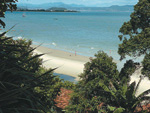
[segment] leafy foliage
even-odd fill
[[[119,73],[117,69],[117,67],[115,63],[111,61],[113,61],[113,58],[108,56],[107,54],[102,51],[99,51],[97,55],[96,53],[95,56],[96,58],[91,59],[91,61],[85,64],[84,73],[80,75],[80,77],[85,83],[92,80],[96,78],[107,80],[109,79],[114,80],[116,79]]]
[[[53,69],[47,70],[41,67],[42,61],[39,57],[39,56],[43,55],[36,55],[38,54],[33,55],[33,50],[36,48],[31,48],[30,46],[32,42],[30,40],[28,41],[20,39],[21,40],[13,40],[12,37],[0,37],[0,93],[0,111],[6,113],[10,112],[13,113],[19,112],[24,113],[31,112],[29,113],[34,113],[51,111],[52,107],[54,109],[55,105],[54,100],[60,90],[61,84],[59,83],[61,83],[60,79],[52,75],[52,73]],[[4,32],[3,35],[5,34]]]
[[[105,53],[101,51],[100,51],[94,56],[97,58],[91,59],[91,61],[85,64],[85,68],[83,73],[80,76],[81,80],[82,79],[81,83],[79,83],[83,89],[82,91],[85,91],[86,93],[85,97],[90,98],[94,97],[95,96],[99,96],[101,92],[99,89],[99,82],[101,79],[106,83],[104,84],[108,84],[110,80],[111,81],[116,81],[118,79],[119,73],[117,69],[117,67],[115,63],[111,61],[113,61],[114,60],[110,57],[107,57],[109,56]]]
[[[76,113],[74,112],[83,113],[87,113],[85,112],[92,113],[100,112],[117,113],[133,113],[138,105],[140,105],[143,100],[149,100],[150,98],[150,97],[146,96],[146,95],[150,93],[149,90],[146,91],[137,97],[135,95],[141,81],[141,79],[137,85],[136,84],[135,82],[129,84],[130,80],[130,76],[136,69],[136,67],[137,63],[135,63],[131,60],[127,61],[124,65],[124,66],[120,72],[120,74],[118,71],[116,65],[113,61],[113,59],[103,52],[99,52],[99,53],[95,55],[96,57],[92,59],[91,60],[91,61],[85,64],[85,68],[83,73],[80,75],[81,79],[76,85],[76,88],[75,88],[71,98],[70,104],[66,109],[67,113]]]
[[[109,87],[102,83],[101,82],[101,86],[103,89],[104,93],[108,95],[107,101],[105,101],[105,104],[108,106],[104,106],[103,109],[107,110],[111,108],[111,111],[116,112],[117,108],[119,110],[118,108],[120,108],[120,110],[122,110],[123,113],[133,113],[136,109],[136,108],[139,104],[145,100],[147,101],[150,100],[150,96],[145,96],[150,93],[150,89],[144,92],[137,97],[135,95],[139,86],[139,85],[136,86],[136,83],[134,82],[129,85],[127,84],[122,85],[118,90],[117,90],[114,85],[113,89]],[[139,81],[138,85],[139,83],[140,85],[141,80]],[[120,113],[122,112],[118,112]]]
[[[145,96],[150,93],[150,90],[145,91],[137,97],[135,95],[140,83],[142,79],[141,78],[137,85],[135,82],[129,84],[132,73],[136,70],[139,63],[135,63],[131,60],[127,61],[124,65],[120,72],[117,71],[116,64],[112,62],[113,60],[104,53],[100,52],[94,57],[97,57],[93,59],[85,65],[84,73],[80,74],[81,81],[77,84],[71,99],[70,104],[67,109],[67,112],[69,113],[69,111],[81,113],[89,112],[90,113],[100,112],[119,113],[132,113],[135,111],[136,107],[140,105],[144,100],[150,100],[150,96]],[[142,55],[146,55],[142,63],[143,65],[143,71],[142,71],[145,75],[150,76],[150,60],[149,62],[150,56],[149,52],[150,50],[150,0],[140,0],[134,7],[134,11],[131,15],[130,21],[124,23],[120,29],[121,35],[119,35],[120,40],[123,43],[119,45],[118,53],[120,54],[122,61],[128,55],[132,57],[137,57]],[[93,101],[93,98],[96,98],[96,101]],[[145,112],[144,110],[140,112]]]
[[[142,63],[143,66],[142,73],[143,74],[150,78],[150,53],[148,54],[146,54]]]
[[[130,80],[130,76],[135,72],[136,68],[136,66],[140,65],[137,63],[135,63],[131,60],[127,60],[129,61],[125,61],[127,62],[125,63],[123,68],[121,70],[119,74],[119,78],[121,82],[119,82],[123,84],[128,82],[128,84]]]
[[[81,81],[77,84],[72,97],[70,106],[68,106],[68,110],[71,111],[82,113],[86,111],[95,112],[97,112],[97,108],[99,104],[105,100],[107,96],[101,91],[102,89],[100,85],[102,79],[105,84],[109,85],[109,81],[114,82],[118,81],[119,72],[118,72],[116,64],[114,63],[112,58],[110,57],[105,53],[101,51],[99,51],[98,54],[95,55],[96,58],[91,59],[91,61],[85,64],[85,68],[83,73],[80,75]]]
[[[123,43],[119,45],[118,53],[120,54],[121,58],[120,58],[121,60],[127,57],[125,56],[128,55],[132,57],[138,57],[142,55],[147,55],[144,57],[144,61],[142,63],[144,67],[142,72],[147,76],[150,78],[150,74],[149,65],[150,65],[148,57],[149,57],[150,49],[150,1],[148,0],[139,0],[139,1],[134,7],[134,12],[130,15],[131,19],[127,22],[124,23],[120,29],[120,33],[121,31],[122,35],[119,35],[119,37],[122,42]]]
[[[62,81],[62,87],[66,89],[73,90],[76,86],[77,85],[72,82],[68,81]]]
[[[7,10],[8,8],[12,13],[12,11],[17,9],[17,7],[15,3],[19,1],[17,0],[0,0],[0,17],[5,17],[5,13]],[[4,28],[6,24],[5,25],[5,21],[4,23],[0,18],[0,25],[2,25]],[[0,26],[0,27],[1,27],[2,26]]]
[[[148,0],[139,0],[139,1],[134,7],[134,12],[129,16],[131,17],[130,21],[124,23],[120,29],[120,32],[123,34],[119,36],[119,37],[121,41],[124,36],[123,43],[119,45],[119,49],[118,52],[121,56],[121,59],[125,58],[125,55],[134,56],[139,56],[148,52],[150,48],[149,44],[150,42],[150,33],[149,35],[150,27],[150,8],[150,1]],[[131,39],[127,39],[127,34],[130,38]]]

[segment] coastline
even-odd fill
[[[62,74],[74,77],[77,79],[75,80],[79,80],[78,74],[79,75],[83,72],[84,66],[85,63],[89,61],[89,57],[79,55],[75,53],[74,54],[72,53],[67,52],[59,50],[47,48],[48,47],[39,46],[39,47],[36,45],[32,45],[32,47],[37,47],[35,51],[34,49],[34,53],[40,54],[44,54],[42,53],[46,54],[40,57],[42,58],[44,62],[43,61],[43,66],[48,69],[51,68],[58,68],[53,72],[60,74]]]
[[[78,75],[79,75],[83,72],[84,68],[84,64],[89,61],[90,61],[89,57],[83,56],[76,54],[76,55],[72,53],[67,52],[60,50],[53,49],[41,46],[39,47],[36,45],[32,45],[32,47],[37,47],[37,48],[34,52],[38,54],[44,54],[42,53],[46,54],[40,57],[44,60],[43,66],[48,69],[49,68],[58,68],[53,72],[55,73],[62,74],[74,77],[77,82],[79,79]],[[136,92],[136,96],[137,96],[144,91],[148,89],[150,89],[150,86],[147,84],[150,84],[149,78],[145,77],[144,78],[141,83],[137,93]],[[136,81],[137,84],[139,80],[141,75],[144,76],[144,75],[141,74],[141,71],[142,67],[138,69],[131,75],[131,79],[130,83],[133,83],[131,82]]]
[[[75,80],[78,81],[79,79],[78,75],[79,75],[83,72],[84,68],[84,64],[89,61],[90,61],[89,57],[83,56],[76,54],[76,55],[72,53],[67,52],[60,50],[53,49],[41,46],[39,47],[36,45],[32,45],[32,47],[37,47],[37,49],[33,52],[37,54],[44,54],[42,53],[46,54],[40,57],[44,60],[43,65],[43,66],[48,69],[51,68],[57,68],[54,72],[54,73],[63,74],[69,76],[75,77]],[[137,93],[136,92],[136,96],[137,96],[144,91],[150,88],[150,86],[147,85],[150,84],[150,82],[147,77],[144,77],[144,78],[141,83]],[[141,73],[141,71],[142,67],[138,69],[131,75],[131,79],[130,83],[133,83],[131,82],[136,81],[137,84],[139,80],[141,75],[144,76]]]

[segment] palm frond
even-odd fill
[[[122,92],[124,96],[125,95],[127,91],[128,87],[127,84],[125,84],[120,88],[122,88]]]
[[[142,77],[140,77],[140,79],[135,89],[135,91],[136,93],[142,80]]]
[[[126,110],[125,109],[120,107],[116,109],[115,110],[113,113],[122,113]]]
[[[133,108],[137,106],[139,104],[144,101],[149,101],[150,100],[150,96],[145,96],[140,98],[139,97],[138,101],[136,101],[134,105],[131,107]]]
[[[0,43],[6,42],[4,41],[14,38],[12,37],[7,37],[3,39],[0,39]]]
[[[136,83],[135,81],[133,82],[129,85],[127,90],[128,90],[126,93],[127,100],[128,99],[132,98],[133,95],[135,95],[135,91],[134,91]]]
[[[48,74],[59,68],[60,67],[55,67],[57,68],[50,69],[50,70],[46,72],[39,76],[43,76]]]
[[[147,95],[150,94],[150,89],[147,90],[142,93],[137,97],[138,99],[142,98]]]
[[[115,87],[111,81],[108,83],[111,85],[111,89],[115,92],[117,91]]]
[[[103,81],[101,81],[100,80],[99,85],[105,92],[110,92],[109,88],[105,85]]]
[[[27,60],[27,62],[28,62],[36,58],[40,58],[38,57],[45,55],[43,54],[40,54],[36,55]]]
[[[10,29],[6,31],[1,34],[0,33],[0,37],[2,37],[8,32],[16,26],[16,23],[15,25],[10,28]]]
[[[19,57],[20,59],[26,57],[27,56],[37,48],[34,48],[30,50],[31,51],[26,52],[21,56]]]
[[[38,58],[43,55],[45,54],[35,55],[34,56],[33,51],[37,48],[32,48],[30,47],[31,43],[30,41],[20,40],[13,40],[12,37],[3,37],[1,38],[0,39],[0,51],[0,93],[0,103],[1,109],[0,107],[0,112],[8,112],[6,113],[12,112],[25,113],[30,112],[34,113],[41,112],[46,112],[51,108],[53,107],[55,103],[53,102],[55,97],[59,91],[60,87],[59,85],[55,85],[61,80],[55,79],[55,76],[51,75],[53,71],[59,67],[45,71],[45,69],[43,74],[38,74],[43,72],[38,68],[42,65],[41,64],[42,60]],[[0,35],[0,36],[4,36],[9,30]],[[39,93],[36,89],[37,88],[41,89]],[[57,89],[53,88],[57,87]]]

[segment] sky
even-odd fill
[[[94,6],[99,7],[97,6],[101,7],[115,5],[121,5],[119,6],[126,5],[134,5],[140,0],[18,0],[20,4],[21,3],[38,4],[49,3],[58,2],[62,2],[66,4],[75,4],[89,6]]]

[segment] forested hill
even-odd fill
[[[115,11],[128,12],[129,12],[133,11],[134,7],[133,9],[133,5],[127,5],[121,6],[115,5],[108,7],[88,7],[83,5],[71,4],[65,4],[61,2],[57,2],[55,3],[39,4],[18,4],[18,9],[44,9],[46,10],[53,7],[61,8],[65,8],[69,10],[84,11],[92,11],[90,12],[99,11],[113,11],[111,12]]]
[[[67,8],[71,10],[84,11],[92,11],[90,12],[94,11],[92,12],[97,11],[107,11],[114,12],[118,11],[125,12],[132,12],[134,9],[133,5],[127,5],[123,6],[113,5],[114,6],[106,7],[75,7]]]

